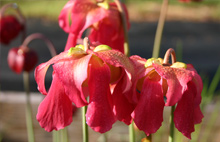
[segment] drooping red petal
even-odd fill
[[[133,91],[133,87],[130,88],[130,91],[123,93],[124,84],[126,84],[127,78],[126,80],[125,75],[117,84],[115,88],[114,87],[113,97],[112,95],[113,99],[114,113],[119,121],[121,121],[128,125],[131,124],[132,120],[131,114],[133,111],[135,107],[135,104],[130,103],[128,99],[127,100],[127,96],[132,96]]]
[[[183,93],[187,88],[187,83],[193,79],[193,76],[191,71],[181,68],[174,68],[166,66],[164,66],[156,64],[153,63],[153,66],[159,75],[163,78],[167,80],[168,88],[166,95],[167,99],[166,107],[167,106],[172,106],[176,104],[181,98]]]
[[[68,97],[69,96],[66,96],[63,86],[55,73],[54,72],[52,84],[49,91],[47,96],[44,99],[39,106],[37,115],[37,119],[39,122],[42,128],[49,132],[53,130],[58,130],[62,129],[67,126],[71,124],[72,120],[73,111],[72,110],[72,104]]]
[[[174,112],[174,122],[177,129],[184,135],[188,138],[191,139],[191,134],[194,130],[194,124],[201,122],[203,116],[199,108],[198,107],[200,106],[195,106],[195,97],[197,93],[196,87],[194,83],[192,81],[188,83],[188,86],[186,91],[185,91],[181,99],[178,103],[176,108]]]
[[[195,99],[195,105],[199,105],[201,102],[201,94],[203,87],[203,83],[201,78],[193,66],[194,65],[188,64],[187,65],[187,70],[193,71],[192,72],[193,76],[193,80],[192,80],[195,84],[196,85],[197,93]]]
[[[104,64],[95,63],[97,64],[95,66],[93,62],[90,68],[89,75],[90,76],[88,82],[90,97],[89,103],[86,115],[86,119],[87,123],[93,130],[97,132],[104,133],[107,131],[109,131],[112,127],[116,120],[113,113],[113,108],[112,101],[109,84],[110,82],[110,71],[108,65]]]
[[[145,67],[144,66],[147,61],[146,59],[142,58],[141,57],[137,55],[134,55],[129,57],[133,63],[135,67],[136,71],[143,72],[144,69],[145,71]]]
[[[133,113],[132,112],[132,116],[136,125],[139,129],[144,131],[146,134],[147,135],[154,133],[159,129],[163,120],[163,109],[165,104],[164,102],[162,88],[161,84],[161,80],[159,81],[153,81],[151,80],[147,77],[144,81],[142,91],[141,89],[141,94],[140,99]]]
[[[194,124],[198,124],[201,123],[204,116],[202,112],[201,111],[199,104],[198,106],[194,108]]]
[[[125,92],[129,90],[132,84],[131,81],[131,79],[134,73],[135,73],[134,70],[133,64],[131,62],[128,57],[127,57],[122,53],[115,50],[108,50],[106,51],[98,52],[94,52],[94,54],[100,58],[105,62],[116,67],[121,67],[125,72],[128,78],[127,83],[123,89],[123,92]]]
[[[95,23],[101,20],[106,17],[106,14],[107,10],[101,7],[96,4],[96,1],[86,0],[75,0],[75,3],[72,8],[71,15],[72,23],[71,27],[71,31],[69,31],[75,34],[80,36],[77,37],[81,37],[81,35],[85,29],[86,29]]]
[[[36,67],[35,72],[35,79],[37,83],[38,87],[38,89],[42,94],[46,95],[47,93],[46,89],[45,88],[45,76],[48,69],[51,64],[58,62],[62,60],[67,60],[72,58],[70,55],[69,57],[67,52],[63,52],[58,55],[54,57],[47,62],[43,63]]]
[[[65,89],[65,91],[67,95],[70,99],[77,107],[81,107],[87,105],[87,102],[84,95],[82,90],[82,86],[83,82],[87,79],[87,71],[89,62],[92,55],[85,55],[80,58],[57,63],[53,65],[54,69],[58,75]]]
[[[61,12],[58,18],[59,25],[64,31],[68,33],[70,32],[69,17],[70,12],[72,8],[75,3],[75,1],[71,0],[67,2],[61,11]]]

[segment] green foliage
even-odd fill
[[[67,2],[66,0],[54,1],[55,0],[37,1],[27,0],[23,1],[14,0],[10,1],[4,1],[0,4],[3,5],[10,2],[11,3],[17,3],[21,11],[27,19],[28,18],[39,18],[49,20],[57,21],[58,17],[59,14],[63,7],[66,3]]]

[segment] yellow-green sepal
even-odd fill
[[[176,62],[172,64],[171,67],[176,68],[185,68],[186,70],[187,66],[185,63],[181,62]]]
[[[112,48],[107,45],[100,45],[94,48],[96,49],[92,50],[95,52],[103,51],[112,50]]]
[[[106,0],[105,0],[102,2],[97,3],[97,5],[107,10],[108,10],[110,6],[109,5],[108,1]]]
[[[154,58],[150,58],[150,60],[149,58],[145,64],[145,68],[150,67],[148,66],[152,66],[152,63],[155,63],[161,65],[162,64],[162,60],[164,59],[158,58],[159,59]]]
[[[77,54],[86,54],[86,53],[81,47],[80,49],[78,45],[75,47],[73,47],[68,50],[68,54],[69,56]]]

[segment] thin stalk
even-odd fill
[[[129,142],[135,142],[135,133],[134,126],[134,122],[132,120],[132,122],[129,126]]]
[[[26,94],[26,123],[27,127],[28,139],[29,142],[34,142],[35,140],[34,136],[34,132],[32,118],[32,111],[30,99],[30,93],[29,78],[29,73],[25,71],[23,74],[24,86],[24,87]]]
[[[173,122],[174,114],[175,106],[172,106],[171,109],[170,122],[170,131],[169,138],[168,142],[174,142],[174,120]]]
[[[161,8],[160,15],[157,28],[155,38],[153,50],[153,56],[154,58],[158,58],[159,57],[160,47],[162,36],[164,25],[167,13],[168,8],[169,0],[163,0],[162,6]]]
[[[123,26],[124,38],[124,52],[126,56],[130,56],[129,42],[128,37],[127,22],[126,18],[125,11],[120,1],[121,0],[114,0],[117,6],[120,13],[120,14],[122,21]]]
[[[53,131],[53,135],[52,133],[53,137],[53,142],[59,142],[59,136],[60,138],[59,133],[59,131]]]
[[[86,119],[85,115],[87,110],[87,106],[83,106],[85,107],[82,107],[82,123],[83,137],[83,142],[88,142],[89,141],[88,138],[88,125],[86,123]]]
[[[177,40],[176,47],[176,53],[177,61],[181,62],[183,59],[183,52],[182,41],[181,40]]]
[[[60,130],[61,132],[61,142],[68,142],[69,141],[68,138],[68,131],[66,126],[64,129]]]
[[[2,141],[2,137],[4,137],[2,135],[4,134],[0,133],[0,142]]]
[[[215,74],[209,87],[207,91],[207,95],[209,95],[210,99],[209,101],[211,101],[212,98],[213,100],[213,96],[216,89],[220,81],[220,65],[219,65],[217,70]]]

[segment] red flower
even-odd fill
[[[19,33],[23,28],[23,27],[19,22],[14,16],[8,15],[9,16],[5,16],[1,17],[0,22],[0,42],[3,44],[9,44],[11,40],[17,37]]]
[[[106,49],[107,46],[100,45],[93,50],[95,51],[85,49],[82,45],[78,45],[56,56],[47,62],[38,66],[35,71],[35,77],[39,90],[42,94],[46,95],[45,99],[41,103],[38,109],[37,119],[42,127],[47,131],[58,130],[68,126],[72,120],[72,102],[78,107],[88,105],[86,116],[87,124],[94,130],[98,132],[103,133],[111,129],[112,126],[116,120],[113,109],[115,100],[112,95],[113,92],[117,92],[118,87],[114,87],[116,83],[121,82],[121,91],[125,93],[128,91],[131,86],[131,72],[133,71],[133,67],[129,59],[123,54],[117,51]],[[52,84],[48,93],[46,90],[44,84],[45,75],[48,68],[52,63],[54,70]],[[89,96],[89,103],[85,98]]]
[[[12,48],[9,50],[8,57],[8,64],[11,69],[18,74],[22,72],[22,71],[26,71],[29,72],[33,70],[36,65],[38,61],[38,57],[35,51],[27,47],[26,47],[21,46],[21,47],[17,48],[19,47]]]
[[[177,62],[171,65],[163,65],[163,59],[148,59],[147,61],[136,56],[132,56],[131,58],[136,65],[139,70],[136,74],[140,74],[138,78],[137,85],[137,89],[141,92],[137,97],[139,101],[132,115],[135,123],[139,129],[144,131],[148,135],[157,131],[160,127],[163,120],[163,112],[164,106],[173,106],[177,104],[177,106],[174,112],[174,122],[177,129],[187,137],[191,139],[191,134],[194,130],[194,125],[201,122],[203,115],[201,111],[199,106],[201,102],[202,81],[200,77],[195,70],[192,65],[183,63]]]
[[[89,37],[91,42],[100,42],[101,44],[105,44],[109,46],[122,52],[124,52],[124,48],[123,43],[124,45],[123,27],[119,12],[115,3],[111,3],[109,4],[106,2],[98,2],[91,0],[70,0],[64,7],[61,12],[59,18],[59,24],[62,29],[69,34],[65,50],[67,50],[70,48],[75,46],[78,38],[81,38],[82,34],[86,29],[91,28],[91,33],[90,31]],[[69,12],[71,15],[71,25],[69,25]],[[126,10],[126,8],[124,5],[124,9]],[[127,18],[128,20],[128,15]]]

